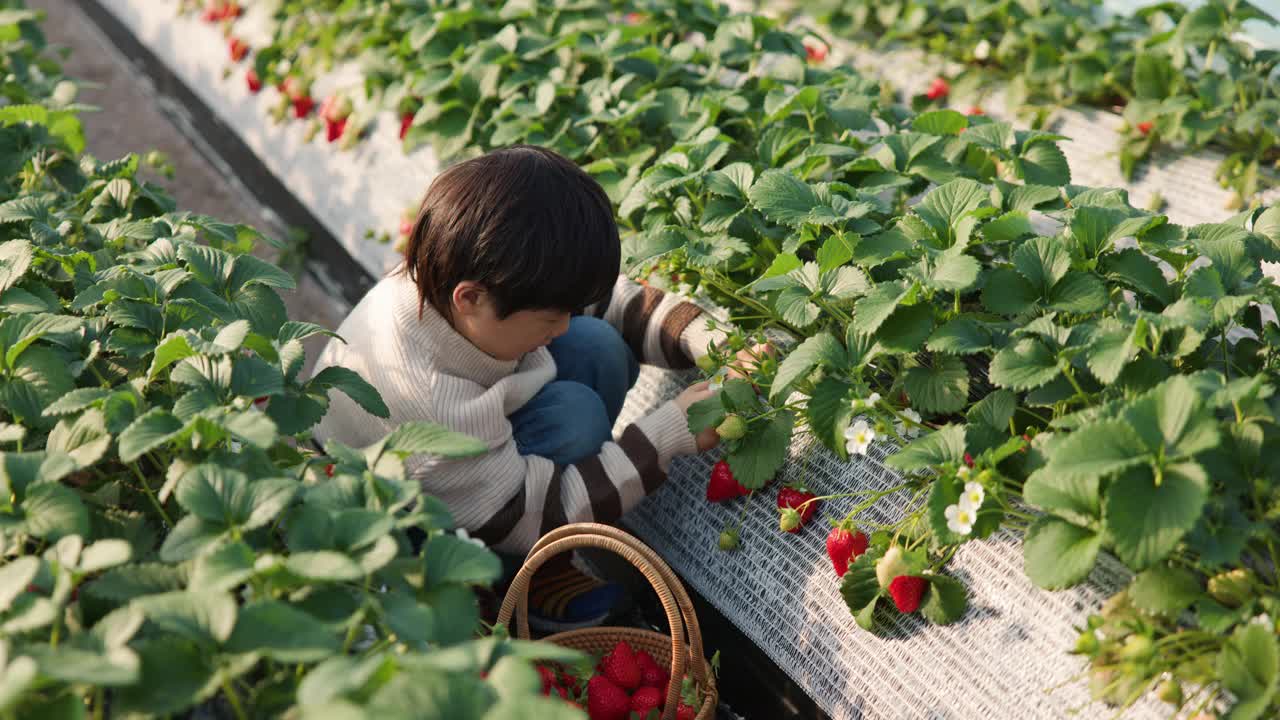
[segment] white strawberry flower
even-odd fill
[[[985,491],[983,487],[980,483],[974,481],[970,481],[965,484],[964,490],[958,503],[960,507],[976,512],[981,506],[985,498]]]
[[[867,398],[863,399],[862,398],[854,399],[851,404],[854,411],[873,408],[878,403],[882,396],[877,392],[872,392]]]
[[[960,535],[967,535],[971,534],[973,525],[976,519],[976,511],[965,507],[961,504],[955,504],[947,507],[944,512],[947,522],[948,528],[953,532]]]
[[[895,428],[900,437],[913,438],[919,436],[920,430],[916,425],[910,425],[900,420],[895,423]],[[901,413],[903,417],[918,425],[922,420],[921,415],[917,412],[910,408],[906,408]]]
[[[728,374],[728,369],[724,367],[720,367],[716,372],[709,380],[709,389],[713,392],[720,392],[722,389]]]
[[[870,446],[876,435],[874,429],[864,420],[859,420],[853,425],[846,429],[844,435],[846,439],[846,450],[851,455],[866,455]]]
[[[964,479],[970,476],[971,470],[968,466],[962,465],[957,469],[957,477]]]
[[[979,60],[986,60],[990,57],[990,53],[992,49],[991,43],[985,38],[974,47],[974,57]]]

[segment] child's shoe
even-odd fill
[[[543,634],[547,634],[598,626],[623,605],[626,591],[620,584],[603,582],[566,563],[555,567],[546,566],[538,572],[531,583],[529,593],[529,622],[532,629]]]

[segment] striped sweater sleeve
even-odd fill
[[[664,483],[671,458],[698,452],[680,407],[671,400],[626,428],[617,442],[606,442],[598,454],[570,466],[558,466],[547,458],[519,453],[506,425],[507,441],[480,457],[409,468],[412,476],[423,482],[425,489],[449,505],[457,523],[497,550],[525,554],[545,532],[570,522],[613,522]]]
[[[635,282],[620,274],[609,299],[588,307],[583,313],[602,318],[618,330],[639,362],[667,368],[682,369],[691,367],[696,359],[707,353],[708,347],[723,341],[726,336],[722,330],[708,328],[708,317],[702,308],[673,294]]]

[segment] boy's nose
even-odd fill
[[[555,327],[552,333],[551,338],[553,339],[565,334],[569,330],[571,319],[570,314],[566,314]]]

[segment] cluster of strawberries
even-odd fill
[[[901,613],[912,613],[918,609],[929,582],[925,578],[909,574],[901,559],[901,549],[894,546],[877,564],[877,576]],[[826,539],[826,550],[837,577],[844,578],[850,563],[867,551],[869,544],[868,535],[856,528],[848,518],[834,524]],[[823,499],[801,487],[786,486],[778,490],[776,502],[780,515],[780,530],[796,534],[810,519]],[[706,492],[707,501],[718,502],[748,495],[752,492],[743,486],[734,478],[731,468],[725,460],[720,460],[712,469]],[[720,536],[719,545],[722,550],[732,550],[738,547],[739,539],[736,529],[728,528]]]
[[[670,671],[658,665],[652,656],[644,650],[636,651],[625,641],[620,641],[613,650],[603,656],[594,668],[594,673],[585,680],[562,669],[558,670],[542,665],[536,666],[542,681],[542,693],[549,696],[557,695],[578,706],[585,706],[590,720],[647,720],[663,710],[670,678]],[[694,720],[697,710],[691,705],[681,701],[676,712],[676,720]]]

